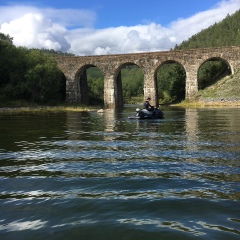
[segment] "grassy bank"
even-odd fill
[[[97,109],[99,108],[96,106],[89,106],[81,104],[76,103],[70,104],[66,103],[58,104],[53,106],[49,105],[40,105],[33,103],[28,102],[21,100],[19,101],[9,102],[0,105],[0,112],[13,112],[17,113],[24,112],[44,112],[49,111],[53,112],[66,111],[93,111]]]
[[[185,107],[195,108],[212,107],[227,107],[240,108],[240,101],[238,102],[234,102],[230,101],[226,102],[222,102],[214,101],[210,102],[192,101],[184,101],[178,104],[174,104],[170,106]]]
[[[191,101],[187,100],[186,100],[174,106],[187,107],[240,107],[240,70],[233,75],[229,76],[228,76],[220,80],[208,87],[203,90],[201,90],[195,95]]]
[[[41,106],[43,107],[37,106],[39,107],[28,107],[10,108],[0,108],[0,113],[3,112],[14,112],[18,113],[29,112],[52,112],[69,111],[73,111],[77,112],[84,111],[92,111],[96,110],[96,108],[88,107],[75,107],[67,106],[69,107],[63,106],[52,107],[50,106]]]

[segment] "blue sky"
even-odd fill
[[[168,50],[202,30],[225,18],[227,14],[232,14],[240,8],[240,0],[140,0],[123,0],[119,1],[107,0],[80,0],[58,1],[52,0],[12,1],[1,0],[0,5],[0,32],[8,34],[14,38],[14,45],[20,46],[55,49],[56,50],[71,52],[77,55],[88,55],[151,51],[163,51]]]

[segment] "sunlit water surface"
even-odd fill
[[[134,114],[134,106],[116,112],[109,110],[102,114],[94,112],[32,113],[22,114],[0,114],[0,239],[149,239],[240,239],[240,119],[240,109],[184,109],[164,108],[165,120],[138,120],[128,119],[128,116]]]

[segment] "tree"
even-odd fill
[[[215,59],[217,60],[208,61],[203,64],[200,68],[198,74],[198,89],[201,90],[211,85],[224,76],[231,74],[231,71],[226,63],[220,60],[219,60]]]
[[[143,95],[143,85],[144,81],[143,78],[143,73],[141,69],[138,66],[134,65],[129,65],[122,69],[121,72],[122,82],[123,96],[125,100],[127,99],[131,99],[132,97],[141,96]]]
[[[30,50],[23,47],[15,47],[12,43],[12,39],[8,35],[0,34],[0,51],[1,55],[0,60],[0,93],[1,99],[15,100],[20,99],[30,100],[38,102],[45,102],[52,99],[61,100],[62,98],[61,94],[66,91],[61,90],[65,87],[65,80],[61,71],[57,68],[57,64],[55,60],[45,53],[35,49],[34,50]]]
[[[25,70],[26,70],[24,62],[25,60],[25,52],[27,51],[20,48],[17,48],[9,42],[5,42],[6,45],[5,45],[4,49],[1,49],[0,66],[0,90],[2,97],[4,97],[14,99],[21,98],[21,89],[20,89],[18,84],[20,79],[24,79]]]
[[[171,102],[175,100],[183,100],[185,97],[185,82],[186,76],[184,68],[179,64],[177,63],[169,63],[161,66],[157,73],[158,93],[159,98],[160,98],[163,103]]]
[[[89,99],[90,103],[99,103],[99,102],[103,103],[104,99],[104,77],[102,73],[99,68],[95,67],[91,67],[87,69],[87,74],[89,93]]]
[[[29,52],[28,57],[28,69],[25,75],[24,87],[28,97],[33,101],[40,102],[45,102],[51,99],[57,99],[57,100],[61,99],[60,91],[62,84],[62,76],[61,72],[57,67],[56,62],[51,58],[50,58],[45,54],[39,51],[34,50]]]
[[[3,44],[8,45],[13,45],[13,38],[8,35],[9,34],[6,35],[0,32],[0,46],[5,45]]]

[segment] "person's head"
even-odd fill
[[[152,99],[149,97],[148,96],[147,101],[150,101]]]

